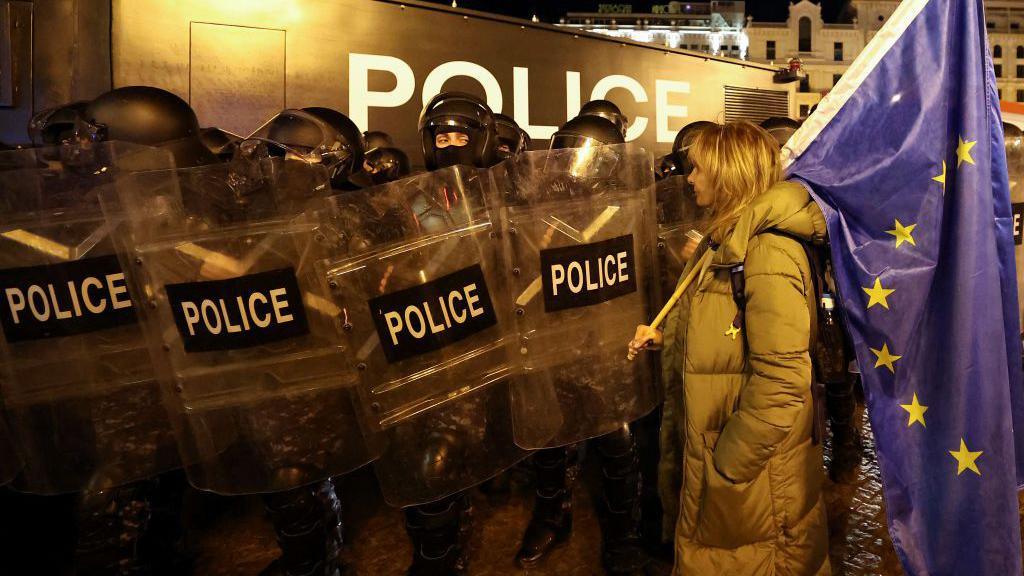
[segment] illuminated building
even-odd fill
[[[743,31],[744,21],[745,1],[734,1],[674,2],[653,6],[651,13],[634,13],[630,4],[599,4],[597,12],[569,12],[557,25],[616,37],[662,45],[667,47],[705,52],[716,55],[745,59],[747,48],[746,36]]]

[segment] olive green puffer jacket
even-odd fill
[[[793,237],[821,242],[826,231],[823,216],[802,186],[783,181],[754,200],[712,256],[708,265],[669,315],[665,324],[662,363],[667,392],[662,431],[661,489],[668,532],[674,529],[675,575],[798,575],[829,574],[826,516],[821,490],[823,479],[821,447],[812,444],[813,409],[809,350],[814,291],[805,250]],[[729,269],[742,262],[745,266],[745,330],[734,336],[730,328],[738,309],[731,292]],[[691,260],[692,267],[706,249],[706,243]]]

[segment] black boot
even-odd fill
[[[139,552],[139,543],[149,524],[151,515],[150,499],[155,486],[154,481],[146,480],[115,488],[84,492],[79,503],[78,518],[78,534],[75,555],[75,562],[78,576],[106,575],[123,576],[148,576],[154,572]]]
[[[282,555],[262,572],[260,576],[341,576],[347,573],[340,557],[342,542],[342,520],[341,507],[332,479],[295,489],[263,496],[267,514],[273,525]]]
[[[440,500],[422,505],[405,508],[406,522],[406,529],[413,547],[413,559],[407,573],[411,576],[461,576],[465,574],[468,566],[469,537],[472,529],[472,507],[467,493],[459,493]]]
[[[829,476],[836,483],[849,483],[855,479],[857,469],[861,462],[862,452],[862,443],[859,430],[855,422],[856,399],[854,392],[855,374],[850,374],[847,380],[827,384],[826,393],[827,410],[832,439],[831,450],[832,456],[829,468]]]
[[[516,562],[523,568],[535,567],[548,552],[567,541],[572,534],[573,510],[573,488],[578,471],[578,460],[577,447],[573,445],[568,447],[540,450],[532,456],[536,477],[536,488],[534,508],[531,520],[524,534],[521,546],[516,556]]]
[[[639,455],[634,437],[628,425],[597,440],[597,447],[602,456],[603,490],[603,532],[602,563],[608,575],[641,575],[650,559],[643,548],[639,532],[641,517],[641,494],[642,480],[640,470]]]

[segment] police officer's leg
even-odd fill
[[[533,515],[524,535],[522,544],[516,556],[517,563],[524,567],[534,566],[552,549],[568,540],[572,532],[573,510],[573,489],[578,472],[578,453],[576,444],[565,447],[541,450],[532,455],[533,466],[536,474],[536,488]]]
[[[826,405],[832,437],[832,456],[829,472],[831,479],[836,482],[847,482],[851,480],[861,462],[862,446],[859,430],[855,421],[856,399],[854,389],[858,375],[850,373],[847,378],[826,383]]]
[[[145,480],[107,489],[86,491],[81,494],[78,510],[78,533],[75,554],[77,573],[82,576],[147,574],[149,566],[139,553],[139,543],[150,522],[151,514],[151,496],[156,487],[156,480]]]
[[[280,558],[263,572],[264,576],[274,575],[289,576],[340,576],[346,572],[340,557],[342,542],[342,521],[341,506],[332,479],[290,490],[264,495],[264,506],[273,525],[282,554]]]
[[[465,573],[468,561],[468,541],[472,526],[472,506],[467,492],[461,492],[434,502],[405,508],[406,528],[413,546],[413,560],[408,571],[409,576],[457,576]]]
[[[596,440],[597,448],[602,457],[603,498],[600,504],[603,515],[603,532],[602,561],[608,574],[633,574],[641,571],[648,562],[648,557],[643,549],[639,533],[641,514],[641,494],[642,476],[640,470],[639,452],[631,426],[627,424],[615,431]]]

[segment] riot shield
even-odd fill
[[[360,377],[359,398],[366,429],[383,435],[385,447],[375,466],[386,501],[397,506],[426,503],[476,485],[526,457],[513,440],[508,383],[511,365],[506,348],[510,308],[500,258],[501,241],[493,227],[487,196],[489,178],[485,172],[463,167],[454,167],[331,198],[330,208],[318,214],[321,221],[334,228],[341,252],[325,264],[324,274],[332,291],[334,304],[344,310],[350,355]]]
[[[104,198],[104,208],[122,210],[126,216],[124,260],[134,271],[133,293],[144,304],[143,325],[175,422],[180,450],[191,483],[198,488],[225,494],[270,492],[294,488],[349,471],[373,459],[357,423],[350,389],[351,381],[340,338],[339,309],[331,303],[325,284],[314,272],[313,262],[326,257],[327,239],[301,215],[304,209],[332,193],[323,167],[287,158],[253,158],[194,169],[134,175],[115,197]]]
[[[513,397],[517,442],[527,448],[555,447],[603,435],[650,412],[660,400],[648,363],[627,362],[622,344],[630,340],[637,325],[646,321],[651,307],[649,283],[654,271],[655,216],[653,174],[646,152],[629,144],[527,153],[516,158],[507,175],[513,182],[502,187],[507,191],[502,223],[518,337],[518,354],[523,367],[523,382],[552,381],[564,424],[555,436],[541,445],[531,432],[537,409],[515,389]]]
[[[111,236],[119,221],[103,217],[98,200],[100,190],[118,184],[128,171],[171,167],[171,155],[156,149],[113,142],[108,143],[0,152],[0,295],[0,322],[4,335],[0,347],[0,388],[13,442],[25,466],[14,487],[20,490],[44,494],[103,489],[157,474],[180,465],[171,428],[137,320],[135,303],[128,296],[124,271],[118,261]]]
[[[684,268],[701,238],[701,230],[705,229],[704,212],[697,204],[692,187],[686,180],[686,176],[669,176],[656,182],[656,196],[658,231],[657,253],[659,262],[659,291],[660,297],[657,301],[659,307],[672,294]]]

